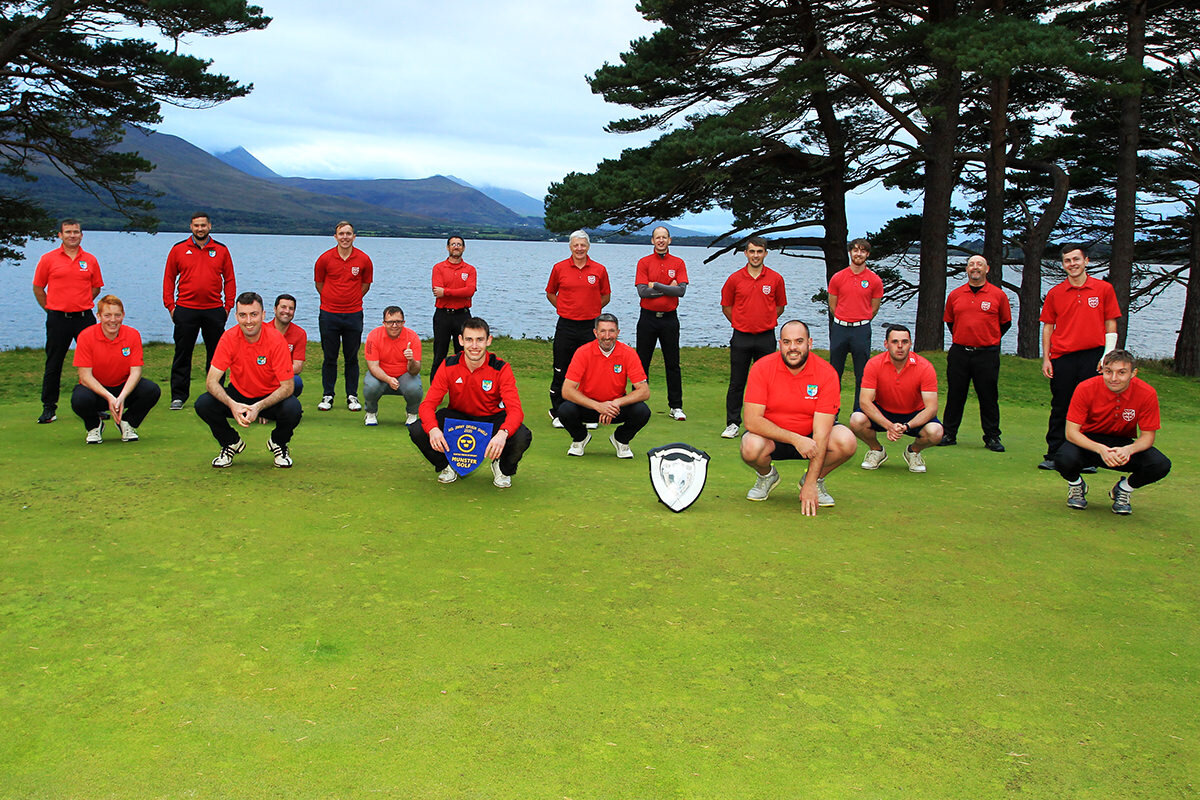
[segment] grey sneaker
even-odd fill
[[[406,426],[411,425],[419,420],[419,414],[415,413],[407,413],[406,418]]]
[[[173,411],[182,410],[184,406],[184,401],[181,399],[173,399],[170,404],[169,409]]]
[[[244,441],[239,438],[236,442],[228,446],[224,446],[218,456],[211,461],[213,468],[226,468],[232,465],[234,456],[242,452],[245,447]]]
[[[499,488],[510,488],[512,484],[511,476],[503,474],[499,464],[499,459],[491,460],[491,468],[493,475],[493,484]]]
[[[331,410],[332,406],[333,396],[329,395],[324,395],[316,408],[321,411],[326,411]]]
[[[348,395],[347,400],[348,410],[352,412],[357,412],[362,410],[362,406],[355,395]]]
[[[920,452],[913,451],[909,446],[903,450],[902,454],[908,466],[909,472],[922,473],[926,472],[926,465],[923,456]]]
[[[1109,493],[1109,497],[1114,501],[1111,508],[1113,513],[1121,515],[1129,515],[1132,513],[1131,500],[1131,491],[1125,490],[1121,488],[1121,478],[1113,487]]]
[[[140,439],[136,430],[129,422],[122,420],[119,424],[122,442],[135,442]]]
[[[753,501],[763,501],[767,499],[772,491],[779,483],[781,479],[775,467],[772,465],[770,472],[766,475],[761,475],[756,473],[756,481],[747,494],[747,499]]]
[[[87,431],[85,442],[87,444],[99,444],[103,441],[102,436],[104,425],[104,423],[102,419],[96,427]]]
[[[817,482],[818,502],[818,507],[831,507],[835,505],[835,500],[828,492],[825,486],[824,478],[818,478]],[[798,487],[802,487],[807,477],[807,471],[800,480]]]
[[[287,444],[276,444],[270,437],[267,442],[267,448],[273,454],[275,466],[281,468],[290,468],[293,464]]]
[[[888,456],[886,450],[882,449],[878,450],[871,450],[869,449],[865,455],[860,467],[865,470],[873,470],[877,469],[887,460]]]
[[[737,437],[739,425],[735,423],[731,423],[721,432],[721,437],[727,439],[732,439]]]
[[[682,408],[675,407],[669,409],[668,415],[672,420],[679,421],[685,421],[687,417]]]
[[[1073,509],[1082,510],[1086,509],[1088,504],[1086,498],[1088,489],[1086,484],[1081,478],[1077,484],[1068,484],[1067,506]]]
[[[616,456],[620,459],[633,459],[633,454],[629,445],[621,442],[615,438],[615,433],[610,436],[610,442],[614,447],[616,451]]]
[[[378,426],[377,414],[370,412],[366,412],[364,416],[364,426]]]
[[[571,456],[583,456],[587,445],[591,439],[591,434],[587,433],[584,439],[578,442],[573,441],[569,447],[567,454]]]
[[[455,482],[459,477],[452,467],[449,465],[437,474],[437,479],[439,483],[447,484]]]

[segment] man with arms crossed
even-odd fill
[[[553,374],[550,389],[550,416],[555,427],[562,427],[559,417],[559,407],[563,399],[562,388],[566,372],[576,350],[593,340],[592,330],[594,322],[611,298],[611,288],[605,267],[589,258],[590,238],[584,230],[577,230],[568,237],[571,257],[554,264],[545,290],[548,301],[555,307],[558,317],[553,342]]]
[[[435,300],[435,312],[433,318],[433,360],[430,376],[431,384],[452,343],[456,354],[462,351],[458,339],[463,323],[471,317],[471,302],[477,286],[477,269],[462,259],[466,241],[461,236],[453,235],[447,239],[447,259],[435,265],[432,271],[432,289]]]
[[[987,281],[989,265],[981,255],[972,255],[966,265],[967,283],[950,292],[945,306],[944,321],[952,336],[952,345],[947,356],[947,394],[944,418],[944,434],[938,446],[954,446],[962,418],[969,387],[973,381],[978,401],[984,446],[993,452],[1005,452],[1001,440],[998,383],[1001,337],[1012,327],[1010,302],[1003,289]]]
[[[1040,318],[1042,324],[1043,375],[1050,379],[1051,406],[1046,437],[1047,451],[1039,469],[1056,470],[1055,455],[1065,440],[1066,413],[1077,385],[1101,371],[1100,363],[1106,353],[1116,348],[1118,319],[1121,313],[1112,285],[1087,275],[1088,258],[1084,247],[1072,244],[1062,248],[1062,264],[1067,276],[1063,282],[1051,288],[1045,298]]]
[[[830,361],[840,379],[843,374],[847,354],[851,354],[855,376],[854,411],[859,410],[863,372],[870,355],[871,336],[870,324],[880,308],[883,295],[883,284],[879,276],[865,265],[872,246],[865,238],[852,240],[849,251],[850,265],[838,272],[830,279],[827,292],[830,312]]]
[[[102,297],[97,304],[99,323],[84,330],[78,337],[73,362],[77,369],[79,382],[72,393],[71,402],[72,409],[85,425],[87,444],[101,444],[104,424],[99,414],[107,411],[119,428],[122,442],[136,442],[139,438],[137,428],[160,398],[161,391],[157,384],[143,377],[143,349],[139,332],[123,324],[124,308],[121,300],[112,294]]]
[[[379,399],[385,395],[400,395],[405,398],[407,411],[406,424],[412,424],[416,419],[422,395],[422,386],[420,378],[421,340],[413,331],[405,326],[404,310],[394,305],[384,309],[383,324],[374,329],[367,337],[364,355],[368,369],[364,381],[365,426],[376,426]]]
[[[92,304],[103,284],[100,268],[95,257],[81,248],[82,230],[78,220],[66,219],[60,223],[58,236],[62,243],[60,247],[43,255],[37,265],[32,283],[32,290],[36,300],[46,312],[46,355],[41,395],[43,410],[37,421],[42,424],[54,422],[60,392],[62,367],[71,343],[82,331],[96,323]]]
[[[344,358],[344,382],[348,409],[357,413],[362,407],[357,398],[359,375],[358,353],[361,345],[363,326],[363,298],[373,283],[373,264],[369,256],[353,246],[356,236],[353,224],[343,220],[335,226],[336,246],[325,252],[317,259],[314,269],[315,286],[320,296],[319,327],[323,355],[322,372],[323,395],[317,410],[327,411],[332,408],[337,377],[337,363],[340,350]]]
[[[1056,469],[1068,482],[1067,507],[1080,510],[1087,508],[1087,487],[1080,474],[1085,467],[1101,467],[1131,474],[1121,477],[1109,492],[1113,514],[1128,515],[1132,513],[1131,496],[1133,490],[1160,480],[1171,470],[1171,461],[1152,445],[1161,426],[1157,394],[1151,386],[1137,377],[1136,359],[1127,351],[1118,349],[1105,354],[1102,363],[1102,375],[1088,378],[1076,388],[1067,412],[1065,426],[1065,441],[1055,454]]]
[[[562,389],[563,401],[560,407],[560,420],[572,439],[567,455],[583,456],[592,435],[585,429],[588,422],[620,425],[609,437],[619,459],[630,459],[634,456],[629,445],[636,433],[648,423],[651,413],[646,401],[650,394],[647,380],[635,350],[618,341],[619,329],[617,318],[608,312],[596,317],[593,342],[578,348],[567,370]]]
[[[192,356],[198,333],[202,336],[206,351],[206,371],[210,365],[218,342],[222,335],[237,292],[233,266],[228,248],[210,237],[211,221],[207,212],[196,212],[190,222],[191,236],[173,246],[167,257],[163,285],[163,302],[173,321],[175,349],[171,375],[171,410],[181,410],[190,394]]]
[[[244,451],[245,443],[229,424],[228,419],[233,418],[241,428],[248,428],[260,417],[275,421],[275,427],[267,443],[276,467],[289,468],[293,463],[289,451],[290,441],[302,415],[301,403],[292,395],[294,386],[292,358],[285,341],[272,325],[264,324],[263,301],[257,293],[245,292],[236,297],[235,316],[238,325],[223,333],[206,378],[207,391],[197,398],[194,411],[207,424],[222,449],[211,465],[217,469],[232,466],[234,456]],[[221,381],[227,369],[229,373],[228,386],[223,386]]]
[[[275,301],[273,326],[284,338],[292,357],[294,390],[292,396],[298,398],[303,390],[303,381],[301,375],[306,359],[307,334],[305,330],[293,321],[296,310],[296,301],[294,296],[285,293],[278,296]]]
[[[749,239],[745,249],[747,265],[733,273],[726,281],[721,292],[722,311],[733,327],[730,343],[730,377],[726,400],[726,427],[720,436],[729,439],[736,438],[741,420],[744,389],[751,366],[757,359],[775,352],[775,326],[787,303],[785,286],[782,276],[764,265],[768,245],[764,238],[756,236]]]
[[[686,267],[684,261],[669,252],[671,238],[667,227],[659,226],[652,231],[653,253],[639,260],[636,269],[635,285],[640,299],[641,310],[636,333],[636,349],[644,371],[648,375],[656,343],[661,343],[667,390],[668,411],[670,418],[682,422],[687,418],[682,408],[682,383],[679,359],[679,324],[677,310],[680,298],[684,296],[688,283]]]
[[[453,483],[458,477],[445,456],[450,448],[443,431],[446,417],[493,424],[493,435],[485,450],[484,457],[490,460],[494,486],[508,489],[522,456],[531,444],[533,434],[523,423],[523,413],[515,380],[510,366],[486,350],[492,342],[489,325],[481,318],[472,318],[464,323],[460,337],[461,353],[448,357],[431,382],[431,388],[420,406],[420,419],[409,425],[410,437],[422,454],[438,472],[438,482]],[[448,395],[448,407],[437,410],[442,398]]]
[[[944,430],[937,418],[937,377],[931,362],[911,350],[911,332],[904,326],[890,324],[885,333],[886,351],[870,359],[864,370],[860,399],[861,409],[852,414],[849,423],[851,429],[869,448],[860,467],[874,471],[887,460],[887,452],[877,440],[877,432],[883,431],[891,442],[899,441],[903,436],[912,436],[916,440],[904,449],[903,454],[910,472],[925,473],[926,467],[921,451],[940,442]]]
[[[847,427],[833,423],[840,404],[840,383],[832,366],[810,351],[812,342],[807,324],[791,319],[780,328],[779,351],[759,359],[751,369],[745,394],[744,418],[747,431],[741,439],[741,456],[756,472],[756,480],[746,499],[757,501],[765,500],[781,479],[772,460],[807,459],[810,465],[799,485],[802,515],[815,516],[818,507],[834,506],[835,500],[825,489],[824,478],[854,454],[857,442]]]

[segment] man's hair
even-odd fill
[[[590,244],[590,237],[586,231],[580,229],[571,233],[568,238],[568,242],[577,239],[582,239]]]
[[[619,328],[618,318],[612,313],[605,312],[596,317],[594,324],[594,329],[598,329],[601,322],[611,322]]]
[[[190,221],[193,221],[198,218],[203,218],[209,221],[211,225],[211,218],[208,212],[202,211],[196,211],[190,216]]]
[[[906,326],[898,324],[889,324],[885,330],[885,343],[893,332],[903,332],[908,334],[911,340],[911,331]]]
[[[284,300],[288,300],[292,302],[293,306],[297,305],[296,299],[293,295],[286,293],[278,295],[274,302],[274,306],[278,307],[279,303]]]
[[[653,237],[657,230],[661,229],[665,231],[669,238],[671,234],[669,228],[664,225],[660,225],[653,228],[651,233],[651,237]]]
[[[403,317],[406,317],[402,308],[394,305],[390,305],[385,308],[383,314],[384,321],[390,315],[399,314]]]
[[[465,240],[462,236],[457,234],[453,234],[448,237],[446,242],[448,246],[452,240],[457,239],[464,243],[463,244],[465,249]]]
[[[338,222],[335,226],[335,234],[342,227],[347,226],[351,228],[352,232],[356,232],[354,225],[351,222],[344,220]]]
[[[262,298],[258,293],[250,291],[243,292],[236,297],[236,305],[251,305],[255,303],[259,304],[261,308],[264,304]]]
[[[780,336],[782,336],[783,331],[788,325],[797,324],[803,326],[805,333],[805,338],[811,338],[810,328],[809,328],[808,324],[801,320],[797,319],[791,319],[784,323],[780,327]]]
[[[1136,368],[1137,364],[1136,358],[1130,351],[1123,349],[1114,349],[1106,354],[1102,360],[1102,364],[1106,366],[1118,363],[1128,363],[1131,368]]]
[[[746,240],[746,247],[753,245],[764,249],[768,249],[768,242],[763,236],[753,236]]]
[[[467,328],[474,330],[481,330],[485,333],[485,338],[491,336],[489,324],[482,317],[472,317],[463,324],[462,329],[464,332]]]
[[[1065,256],[1069,253],[1076,250],[1080,251],[1086,259],[1089,257],[1089,253],[1088,249],[1085,245],[1076,243],[1069,243],[1062,246],[1060,253],[1061,256]]]
[[[61,235],[64,227],[69,225],[82,227],[80,221],[77,219],[71,218],[67,218],[60,221],[58,230]]]
[[[116,296],[112,294],[107,294],[99,299],[96,304],[97,312],[102,307],[106,305],[113,305],[119,307],[124,314],[124,306],[122,301]]]
[[[859,237],[853,240],[849,243],[848,250],[852,250],[858,247],[865,250],[869,253],[871,252],[871,244],[867,239]]]

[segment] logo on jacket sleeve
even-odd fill
[[[493,381],[489,379],[486,379],[481,382],[482,390],[486,392],[491,391],[493,386]]]
[[[258,356],[256,359],[256,363],[260,366],[267,364],[267,356]]]
[[[124,347],[121,351],[122,356],[126,357],[130,356],[131,352],[131,347]]]

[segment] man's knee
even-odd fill
[[[864,413],[860,411],[854,411],[847,422],[852,435],[859,436],[863,436],[868,435],[871,431],[871,426],[869,417]]]
[[[764,458],[770,456],[774,449],[774,441],[748,431],[741,437],[740,446],[741,457],[745,463],[754,465]]]
[[[841,425],[834,425],[829,436],[827,447],[827,455],[839,458],[848,458],[856,452],[858,444],[856,436],[848,427]]]

